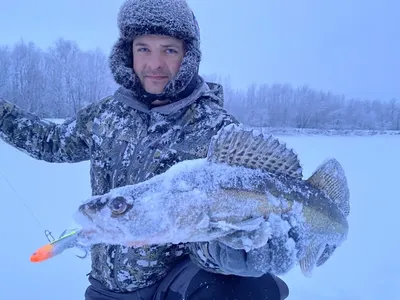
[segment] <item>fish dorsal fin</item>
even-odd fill
[[[306,179],[308,183],[326,193],[326,194],[338,207],[342,212],[344,216],[348,216],[350,211],[350,207],[349,200],[350,195],[346,177],[343,169],[339,162],[335,159],[330,159],[325,162],[317,168],[310,178]]]
[[[292,149],[289,150],[284,143],[281,143],[275,138],[270,135],[266,136],[257,130],[244,128],[242,125],[230,124],[221,129],[213,138],[210,145],[207,158],[210,162],[225,163],[234,166],[242,166],[254,169],[260,169],[269,173],[289,176],[298,179],[302,179],[302,169],[297,156]]]

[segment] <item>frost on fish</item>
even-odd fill
[[[333,252],[332,247],[337,247],[346,239],[348,227],[347,222],[349,195],[346,179],[339,163],[335,160],[329,160],[320,166],[308,180],[302,179],[302,171],[297,155],[276,139],[236,125],[228,125],[213,138],[206,158],[182,161],[171,167],[165,172],[141,183],[117,188],[102,196],[94,197],[83,203],[78,212],[78,220],[84,227],[94,229],[97,233],[93,240],[99,243],[111,243],[133,246],[219,241],[232,248],[251,251],[267,247],[273,251],[273,256],[281,271],[291,268],[295,262],[299,262],[304,275],[310,275],[314,267],[326,261]],[[279,259],[280,253],[285,253],[285,259]]]

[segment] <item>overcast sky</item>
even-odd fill
[[[400,0],[209,0],[188,0],[198,19],[201,28],[203,60],[200,73],[207,74],[230,75],[232,84],[237,87],[244,87],[252,83],[289,83],[295,86],[306,84],[314,88],[354,97],[387,100],[395,97],[400,100]],[[60,37],[77,41],[80,47],[84,49],[100,47],[107,53],[117,37],[116,15],[123,0],[0,0],[0,44],[12,44],[21,39],[32,41],[44,49]]]

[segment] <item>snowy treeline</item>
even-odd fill
[[[64,118],[73,115],[80,108],[111,94],[117,87],[108,68],[107,54],[98,49],[91,51],[82,51],[74,41],[59,39],[49,49],[43,50],[39,48],[32,42],[27,43],[23,41],[11,46],[5,45],[0,47],[0,96],[42,117],[51,118]],[[241,121],[250,126],[332,129],[363,129],[386,130],[400,130],[400,102],[395,99],[387,101],[356,99],[348,99],[343,96],[324,91],[315,90],[307,86],[297,87],[284,83],[253,85],[244,90],[235,89],[226,78],[220,78],[216,74],[202,76],[211,81],[218,82],[224,84],[225,107]]]
[[[225,105],[226,109],[233,113],[240,121],[250,126],[281,128],[308,128],[323,129],[400,130],[400,101],[393,99],[388,101],[357,99],[350,99],[343,96],[329,92],[315,90],[306,85],[299,87],[295,87],[286,83],[280,83],[253,85],[244,90],[233,89],[228,80],[217,80],[217,82],[224,83]],[[214,75],[209,78],[219,78]]]
[[[43,50],[39,48],[32,42],[21,41],[12,46],[4,45],[0,47],[0,96],[9,101],[15,103],[21,107],[42,117],[63,118],[73,115],[77,110],[86,105],[108,95],[113,92],[115,86],[108,68],[107,57],[104,53],[97,49],[92,51],[82,51],[75,42],[59,39],[49,49]]]

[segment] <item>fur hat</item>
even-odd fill
[[[167,84],[162,94],[157,96],[160,98],[169,99],[173,101],[178,97],[197,76],[201,59],[200,40],[200,33],[197,21],[192,11],[185,0],[126,0],[121,7],[118,16],[118,26],[120,35],[113,47],[110,56],[110,69],[117,83],[125,88],[130,90],[140,99],[142,94],[145,93],[140,83],[139,79],[135,74],[133,69],[132,46],[133,40],[138,36],[148,34],[160,34],[174,37],[183,41],[185,45],[186,52],[179,70],[177,74]]]

